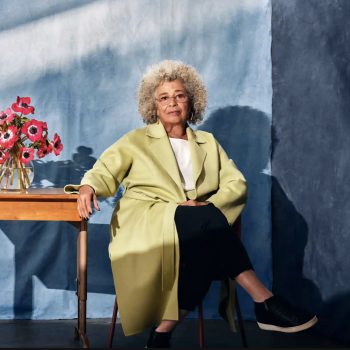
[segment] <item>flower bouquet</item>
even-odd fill
[[[58,156],[63,148],[60,137],[56,133],[52,142],[48,138],[48,130],[46,122],[41,122],[34,119],[30,119],[26,117],[29,113],[34,114],[34,107],[30,106],[31,100],[29,97],[17,97],[17,101],[12,104],[12,109],[8,108],[0,113],[0,189],[17,189],[24,190],[30,186],[34,176],[34,167],[32,162],[35,151],[38,158],[42,158],[53,152]]]

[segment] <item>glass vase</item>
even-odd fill
[[[17,152],[9,152],[9,158],[5,160],[4,164],[0,164],[0,187],[1,191],[24,191],[29,188],[34,178],[34,165],[32,161],[27,164],[19,161]]]

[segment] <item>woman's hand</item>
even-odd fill
[[[94,206],[96,210],[100,211],[100,209],[98,205],[97,197],[92,187],[88,185],[83,185],[79,190],[79,197],[77,201],[78,203],[78,210],[80,218],[89,219],[89,214],[92,214],[92,210],[91,203],[93,201]]]
[[[210,201],[200,202],[193,200],[189,200],[187,201],[182,203],[179,205],[186,206],[198,206],[207,205],[211,203]]]

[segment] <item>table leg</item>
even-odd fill
[[[87,290],[87,220],[83,220],[80,224],[78,235],[77,248],[77,286],[78,308],[78,323],[75,329],[75,339],[80,335],[83,341],[84,348],[89,348],[89,343],[88,339],[86,335],[86,312]]]
[[[77,320],[77,324],[75,327],[74,337],[75,341],[80,339],[79,329],[80,330],[80,282],[79,277],[80,265],[80,233],[80,223],[77,224],[79,224],[78,228],[77,247],[77,269],[76,286],[77,306],[77,316],[78,314]]]

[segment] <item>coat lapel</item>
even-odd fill
[[[152,141],[149,146],[154,155],[156,156],[164,168],[176,184],[182,189],[181,180],[175,156],[163,125],[160,123],[158,124],[152,124],[148,126],[146,131],[147,135],[153,137],[155,140]]]
[[[205,141],[200,135],[195,133],[190,127],[187,127],[186,131],[188,138],[188,139],[190,146],[192,163],[193,173],[193,178],[196,189],[196,184],[197,180],[201,173],[203,168],[205,159],[206,157],[206,152],[199,144],[201,143],[205,143]]]
[[[177,162],[165,129],[162,123],[156,124],[157,123],[148,125],[146,132],[146,134],[154,139],[149,146],[154,155],[155,155],[174,182],[183,190]],[[203,168],[206,153],[199,143],[205,143],[204,139],[188,126],[186,130],[190,146],[192,163],[194,184],[195,184]]]

